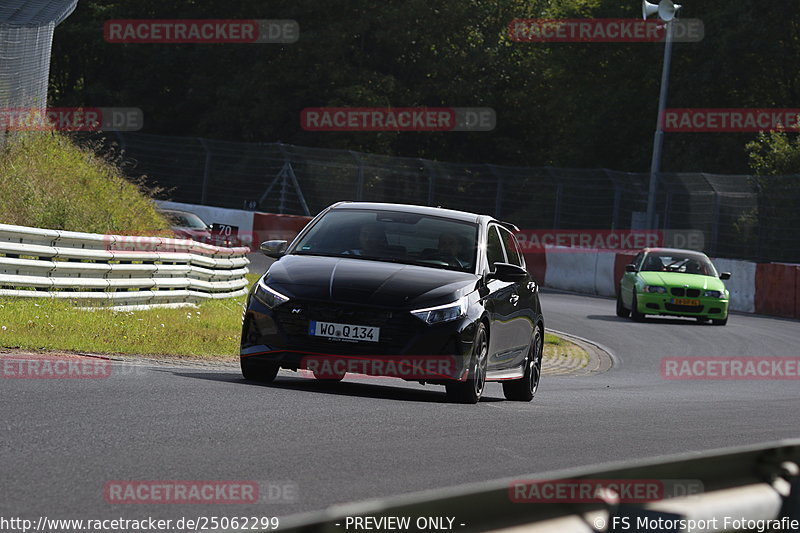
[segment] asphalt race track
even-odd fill
[[[424,387],[390,379],[367,381],[350,378],[338,385],[323,384],[282,372],[274,385],[247,384],[235,369],[117,365],[109,379],[0,379],[0,516],[72,518],[239,516],[278,516],[319,509],[337,503],[582,465],[776,440],[800,435],[800,382],[796,381],[674,381],[661,379],[660,359],[670,356],[797,356],[800,328],[797,321],[733,314],[726,328],[687,321],[655,318],[641,324],[615,317],[613,300],[549,292],[542,295],[547,327],[588,338],[612,350],[618,365],[607,373],[590,377],[547,377],[533,403],[504,402],[500,385],[490,383],[484,400],[476,406],[447,404],[442,387]],[[296,488],[294,501],[267,504],[205,505],[109,504],[104,498],[103,485],[113,480],[248,480]]]

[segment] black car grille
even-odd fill
[[[275,309],[275,319],[288,337],[293,348],[312,352],[363,355],[400,354],[411,336],[418,330],[423,323],[409,313],[353,305],[313,302],[301,302],[293,300]],[[312,320],[317,321],[379,327],[380,333],[379,342],[359,342],[337,341],[309,335],[309,324]]]
[[[703,310],[703,306],[693,306],[677,305],[669,303],[664,304],[666,310],[676,312],[701,313]]]
[[[700,296],[700,291],[701,290],[697,289],[671,288],[671,294],[674,296],[683,297],[681,296],[691,297],[695,298]]]

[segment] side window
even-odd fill
[[[488,230],[487,241],[487,260],[490,270],[494,270],[493,267],[494,263],[499,262],[504,262],[506,261],[501,240],[497,233],[497,230],[495,226],[490,226]]]
[[[509,231],[503,228],[498,228],[503,239],[504,246],[508,257],[508,262],[517,266],[523,266],[522,259],[517,242],[513,234]]]
[[[641,264],[644,256],[644,252],[640,252],[634,259],[631,263],[635,265],[636,265],[637,269],[641,269]]]

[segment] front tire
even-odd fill
[[[277,363],[266,361],[260,361],[249,358],[240,358],[240,364],[243,377],[247,380],[262,382],[267,383],[272,382],[276,377],[280,367]]]
[[[712,324],[718,326],[724,326],[726,325],[728,320],[728,316],[727,316],[723,319],[712,319]]]
[[[644,321],[645,317],[645,314],[638,312],[638,303],[636,294],[635,289],[632,296],[632,307],[630,311],[631,317],[633,321],[640,322]]]
[[[503,390],[505,398],[512,401],[523,401],[528,402],[532,400],[538,388],[541,375],[541,361],[543,350],[543,338],[539,325],[535,330],[534,336],[526,363],[525,374],[523,378],[503,383]]]
[[[488,360],[488,335],[484,324],[481,322],[478,327],[478,330],[476,334],[472,360],[468,378],[463,382],[454,382],[446,384],[446,393],[449,400],[454,403],[471,404],[477,403],[481,398],[485,385]]]
[[[624,307],[622,300],[621,293],[618,293],[617,297],[616,306],[616,315],[622,318],[626,318],[630,316],[631,311]]]

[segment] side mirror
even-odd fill
[[[719,279],[724,280],[729,280],[731,277],[731,273],[729,272],[723,272],[719,274]]]
[[[489,277],[493,279],[497,279],[504,282],[516,282],[521,281],[527,278],[528,272],[520,266],[508,263],[497,262],[493,264],[495,271],[489,274]]]
[[[279,258],[283,256],[288,246],[288,242],[284,240],[273,240],[269,241],[262,242],[259,248],[261,252],[265,255],[269,257],[275,258]]]
[[[629,264],[625,266],[625,272],[632,273],[638,272],[635,264]]]

